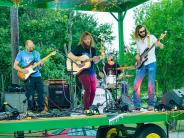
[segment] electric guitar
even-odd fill
[[[144,63],[148,60],[148,56],[149,50],[150,52],[152,48],[155,47],[156,43],[157,42],[164,38],[166,36],[167,32],[166,30],[165,32],[161,34],[158,40],[153,44],[152,45],[150,48],[146,48],[142,54],[140,56],[140,61],[136,61],[136,65],[135,65],[137,69],[140,69]]]
[[[67,67],[67,71],[71,71],[73,74],[74,75],[78,75],[79,73],[85,69],[90,68],[91,65],[91,61],[96,61],[100,60],[99,61],[104,58],[104,49],[100,49],[101,54],[100,56],[96,56],[92,58],[88,57],[90,56],[85,55],[79,56],[79,58],[81,57],[87,60],[83,61],[74,61],[68,58],[67,57],[66,65]]]
[[[34,62],[28,63],[30,64],[23,68],[27,70],[27,73],[25,73],[20,71],[19,70],[17,74],[20,79],[23,80],[27,80],[31,74],[35,73],[36,71],[33,69],[35,68],[41,64],[41,62],[44,62],[45,61],[50,57],[56,54],[56,51],[51,52],[49,55],[48,55],[42,59],[38,62],[34,64],[32,63]]]

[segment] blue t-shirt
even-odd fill
[[[40,61],[40,56],[39,52],[35,51],[35,50],[31,52],[28,52],[25,50],[22,51],[17,54],[15,61],[16,60],[17,60],[21,66],[23,68],[29,65],[29,64],[33,64],[39,61]],[[39,71],[39,67],[37,67],[33,69],[36,71],[36,72],[30,75],[33,77],[37,77],[41,76],[41,73]]]
[[[86,48],[84,47],[86,46],[82,46],[80,45],[76,47],[76,48],[71,51],[75,56],[79,56],[86,55],[90,57],[91,58],[95,56],[96,56],[96,52],[95,48],[92,47],[91,50]],[[89,68],[85,69],[81,72],[80,71],[79,75],[82,74],[97,74],[95,72],[94,63],[92,60],[91,65]]]

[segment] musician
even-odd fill
[[[148,110],[154,110],[154,105],[155,87],[156,68],[156,60],[155,51],[155,47],[154,47],[149,51],[148,55],[148,59],[140,68],[136,70],[136,75],[134,83],[133,92],[133,99],[134,105],[136,110],[140,110],[141,106],[140,95],[140,90],[141,84],[143,79],[146,74],[148,75]],[[143,53],[146,48],[150,48],[155,42],[155,45],[161,48],[163,48],[163,44],[161,44],[159,40],[158,42],[156,38],[154,35],[148,33],[147,29],[143,26],[142,25],[138,25],[135,30],[135,34],[137,49],[136,59],[137,63],[140,63],[141,61],[140,55]]]
[[[44,64],[44,60],[42,63],[41,61],[40,67],[35,68],[36,72],[30,75],[30,77],[26,80],[24,81],[25,85],[25,87],[26,93],[25,93],[27,100],[28,105],[28,109],[27,110],[32,112],[33,111],[35,110],[34,103],[35,102],[34,99],[35,89],[38,93],[38,107],[37,111],[40,112],[42,112],[44,109],[44,87],[43,82],[41,77],[41,73],[39,72],[39,68]],[[14,64],[14,69],[16,69],[18,71],[26,73],[29,72],[23,67],[26,67],[39,61],[40,61],[40,55],[38,51],[34,50],[34,44],[32,40],[27,40],[25,43],[25,50],[22,51],[17,54]]]
[[[100,60],[100,58],[96,56],[96,49],[93,47],[94,43],[92,36],[89,32],[83,32],[80,39],[79,45],[68,54],[68,57],[74,61],[86,61],[86,57],[85,59],[82,55],[86,55],[90,58],[94,58],[92,59],[94,60],[90,61],[91,65],[90,67],[81,71],[78,75],[79,80],[83,87],[85,92],[84,91],[83,101],[84,105],[84,109],[85,113],[88,113],[89,111],[89,109],[93,102],[95,96],[97,77],[96,79],[96,74],[94,66],[94,64],[98,63]]]
[[[107,58],[107,62],[105,64],[105,72],[107,76],[110,75],[117,75],[118,79],[117,77],[117,80],[121,80],[122,76],[119,74],[121,74],[121,70],[118,70],[116,69],[120,67],[118,63],[115,63],[114,55],[111,53],[110,53]]]

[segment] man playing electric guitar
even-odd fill
[[[80,40],[79,45],[68,54],[69,59],[70,59],[75,62],[79,62],[78,61],[82,63],[84,62],[85,63],[87,59],[93,59],[87,62],[90,62],[90,66],[87,68],[85,68],[82,70],[77,74],[80,82],[85,90],[83,100],[85,113],[87,114],[89,113],[89,109],[93,102],[95,96],[96,86],[96,79],[97,81],[94,65],[100,61],[100,57],[96,56],[96,50],[93,46],[93,39],[90,33],[88,32],[84,32],[81,36]],[[89,57],[89,58],[86,58],[86,56]],[[85,56],[83,56],[84,54]]]
[[[25,85],[26,95],[28,106],[28,111],[33,111],[35,107],[34,106],[34,97],[35,89],[38,93],[38,112],[42,112],[44,109],[44,87],[43,82],[41,77],[41,73],[39,71],[39,67],[43,65],[45,61],[44,59],[43,61],[41,61],[39,66],[34,69],[36,72],[30,75],[31,76],[24,81]],[[18,53],[18,54],[16,57],[14,64],[14,69],[16,69],[18,71],[22,72],[26,74],[29,71],[24,68],[24,67],[28,66],[31,63],[39,62],[40,60],[40,55],[38,51],[34,50],[34,43],[31,41],[33,40],[27,40],[25,43],[25,47],[26,49]]]
[[[148,76],[148,110],[153,110],[154,108],[154,99],[155,87],[156,69],[156,65],[155,46],[157,46],[163,49],[163,44],[161,44],[159,39],[157,40],[155,36],[148,33],[145,27],[141,25],[138,25],[135,30],[135,34],[137,49],[137,53],[136,57],[137,67],[136,75],[134,83],[133,92],[133,99],[134,105],[136,110],[139,110],[141,108],[140,93],[140,89],[142,81],[146,73]],[[149,50],[148,54],[147,52],[144,58],[147,58],[141,66],[141,63],[143,59],[140,59],[143,57],[141,57],[143,53],[148,47]],[[150,50],[149,48],[151,47],[151,49]]]

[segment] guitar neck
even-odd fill
[[[32,68],[34,68],[40,65],[41,63],[41,62],[45,61],[50,57],[52,56],[52,53],[51,53],[45,57],[41,60],[33,65]]]
[[[152,48],[155,47],[155,43],[153,44],[152,45],[150,48],[149,47],[147,51],[146,51],[141,55],[142,57],[148,54],[149,50],[150,52]],[[158,40],[157,39],[157,41],[158,41]]]

